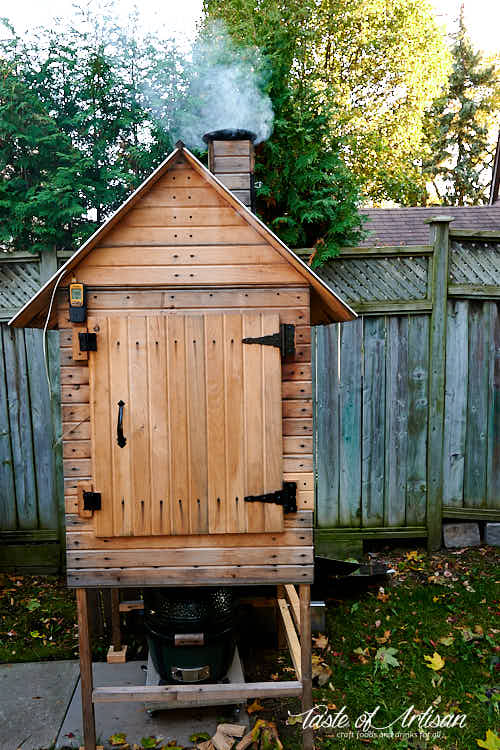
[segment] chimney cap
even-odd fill
[[[221,129],[208,132],[202,136],[205,143],[216,140],[249,140],[253,143],[257,136],[251,131],[244,129],[233,129],[230,128],[226,129]]]

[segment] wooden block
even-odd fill
[[[77,361],[81,361],[88,360],[88,352],[80,352],[79,338],[78,334],[87,332],[87,326],[72,326],[72,350],[73,360]]]
[[[235,750],[246,750],[253,742],[253,732],[251,731],[244,736],[236,746]]]
[[[127,645],[123,645],[120,651],[115,651],[113,646],[110,646],[107,653],[107,663],[125,663],[126,661]]]
[[[78,482],[77,488],[78,506],[78,515],[82,518],[91,518],[93,514],[93,510],[85,510],[84,508],[83,491],[92,491],[92,484],[89,482]]]
[[[246,731],[247,727],[244,725],[226,723],[224,724],[218,724],[217,730],[231,737],[243,737]]]
[[[144,607],[144,604],[142,600],[131,600],[129,601],[124,601],[120,602],[119,607],[119,611],[122,612],[138,611],[142,611]]]
[[[197,750],[214,750],[214,745],[212,744],[212,740],[206,740],[196,745]]]
[[[227,735],[220,731],[220,725],[217,729],[216,734],[212,738],[212,743],[217,750],[231,750],[234,743],[233,737],[228,737]]]

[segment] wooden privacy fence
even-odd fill
[[[441,517],[500,521],[500,233],[456,231],[445,221],[434,221],[431,230],[433,242],[427,246],[350,248],[320,270],[320,274],[361,316],[353,323],[316,328],[314,338],[317,551],[358,551],[364,538],[427,538],[432,549],[441,543]]]
[[[55,254],[34,255],[25,253],[0,253],[0,570],[34,570],[38,572],[57,571],[60,566],[64,505],[62,478],[62,451],[60,443],[59,396],[59,361],[57,333],[48,333],[48,359],[53,400],[48,399],[48,385],[45,372],[41,330],[10,329],[6,322],[56,269]]]

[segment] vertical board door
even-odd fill
[[[279,329],[278,313],[169,314],[162,316],[88,318],[88,330],[97,332],[97,351],[89,354],[91,400],[93,489],[101,494],[101,510],[94,512],[96,536],[107,537],[281,531],[284,526],[282,506],[260,502],[245,502],[244,497],[273,492],[282,488],[281,360],[279,348],[242,343],[242,339],[276,333]],[[123,402],[122,427],[126,444],[120,448],[117,439],[119,402]]]

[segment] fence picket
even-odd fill
[[[15,530],[17,526],[16,511],[16,502],[14,472],[14,466],[11,447],[10,430],[7,397],[7,387],[5,376],[7,362],[5,358],[3,341],[5,333],[4,326],[0,325],[0,468],[0,529]]]
[[[340,364],[340,436],[339,465],[340,469],[339,488],[339,524],[343,526],[356,527],[361,525],[361,398],[360,385],[362,369],[362,340],[363,320],[359,319],[346,326],[341,326],[341,349],[343,353]]]
[[[408,449],[408,316],[391,316],[387,322],[386,396],[385,483],[384,514],[384,527],[403,526],[405,522],[407,457]]]
[[[408,442],[407,465],[406,494],[406,525],[411,526],[425,525],[426,512],[427,473],[426,456],[427,434],[428,385],[429,349],[428,345],[429,337],[429,321],[428,316],[409,316],[408,323]]]
[[[386,347],[386,320],[384,316],[364,319],[364,351],[363,400],[362,429],[362,527],[375,527],[383,525],[384,511],[385,417],[385,369]]]

